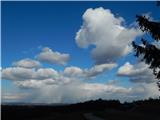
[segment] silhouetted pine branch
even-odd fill
[[[148,42],[148,41],[142,38],[141,41],[142,41],[142,45],[139,45],[134,42],[132,42],[132,45],[136,53],[136,55],[134,56],[139,57],[141,54],[142,58],[142,62],[143,61],[150,66],[150,67],[153,71],[153,73],[156,77],[158,80],[157,84],[160,89],[160,80],[159,82],[160,78],[160,48],[156,47],[157,46],[153,44]],[[144,32],[146,32],[150,34],[154,40],[158,42],[160,39],[160,22],[150,21],[149,18],[144,17],[146,16],[141,16],[137,15],[136,18],[137,16],[137,21],[141,30]]]

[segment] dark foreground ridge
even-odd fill
[[[2,105],[1,108],[1,114],[2,120],[96,120],[96,118],[100,120],[151,120],[160,120],[160,99],[153,99],[137,101],[130,103],[124,102],[126,103],[121,103],[117,100],[106,100],[98,99],[100,100],[91,101],[87,101],[87,102],[68,105],[55,105],[57,106],[49,105]]]

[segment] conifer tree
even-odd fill
[[[140,59],[150,66],[150,70],[151,69],[153,70],[153,74],[157,77],[155,78],[158,79],[157,84],[160,89],[160,22],[148,20],[150,19],[144,16],[140,16],[138,15],[136,16],[137,20],[137,21],[141,30],[146,33],[151,35],[152,38],[154,42],[150,42],[146,39],[143,38],[141,39],[142,43],[141,45],[137,44],[136,44],[133,40],[132,45],[136,53],[135,56],[138,57],[142,56],[142,59]]]

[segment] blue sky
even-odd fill
[[[79,47],[75,39],[76,38],[76,34],[81,28],[85,20],[84,21],[82,17],[88,8],[92,8],[93,10],[100,7],[111,10],[111,13],[115,15],[115,18],[122,17],[125,21],[122,26],[129,29],[129,26],[135,22],[135,18],[136,14],[146,14],[151,16],[155,19],[158,19],[159,14],[158,12],[159,8],[157,7],[155,2],[117,2],[79,2],[2,2],[2,60],[2,70],[6,68],[13,67],[11,63],[27,58],[42,62],[41,63],[44,68],[52,68],[58,71],[62,71],[66,68],[71,66],[75,66],[84,69],[89,69],[96,65],[95,60],[90,52],[95,48],[95,45],[91,44],[86,48]],[[117,76],[117,71],[127,62],[134,66],[136,59],[133,55],[133,53],[129,53],[131,54],[120,57],[118,57],[114,62],[118,65],[112,69],[99,74],[92,80],[82,80],[86,83],[94,83],[105,84],[111,80],[115,80],[122,81],[115,83],[119,85],[127,88],[136,84],[129,81],[130,77],[131,76],[123,75],[121,77]],[[53,64],[49,64],[40,60],[36,56],[40,54],[45,46],[52,50],[61,53],[69,54],[70,58],[66,65]],[[22,93],[27,93],[28,89],[19,88],[13,83],[17,80],[13,80],[4,79],[2,82],[2,95],[6,93],[7,95],[11,95],[15,92],[17,96]],[[136,37],[138,41],[140,39]],[[53,102],[52,100],[48,102]],[[35,94],[33,89],[32,93],[33,92]],[[28,100],[28,98],[25,99]],[[32,100],[29,101],[32,102]]]

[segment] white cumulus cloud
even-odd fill
[[[58,75],[59,75],[57,71],[51,68],[46,68],[34,69],[30,69],[18,67],[11,67],[3,69],[2,70],[2,79],[17,81],[28,80],[32,79],[41,80],[50,78],[54,79],[58,77]]]
[[[36,56],[36,57],[39,61],[48,63],[53,64],[63,65],[67,64],[68,60],[69,62],[70,56],[70,55],[65,53],[61,53],[56,51],[54,51],[51,49],[47,47],[43,48],[41,53]]]
[[[78,76],[83,76],[84,72],[81,68],[74,66],[69,66],[71,67],[66,67],[64,70],[64,74],[68,76],[75,76],[80,77]]]
[[[137,64],[133,65],[128,62],[125,63],[125,64],[118,69],[118,71],[117,75],[120,76],[127,77],[131,80],[130,81],[134,82],[138,82],[151,83],[156,81],[152,71],[153,70],[149,69],[149,66],[142,62],[141,62]]]
[[[27,102],[27,99],[31,101],[28,102],[43,103],[72,103],[81,102],[89,100],[93,100],[101,98],[104,99],[117,99],[121,100],[121,102],[148,98],[151,97],[155,98],[159,96],[159,92],[157,87],[156,84],[136,84],[135,86],[131,87],[125,87],[123,86],[99,83],[86,83],[79,80],[75,80],[71,82],[68,84],[48,84],[44,83],[47,81],[37,81],[31,80],[33,81],[21,81],[21,83],[17,83],[18,86],[19,84],[21,88],[37,88],[35,89],[31,89],[32,91],[30,96],[27,96],[29,97],[25,99]]]
[[[72,76],[83,77],[87,79],[94,77],[96,77],[96,76],[101,74],[107,71],[112,69],[118,65],[114,63],[109,63],[108,65],[107,63],[105,64],[96,65],[88,69],[82,69],[78,67],[74,66],[68,67],[65,68],[64,73],[65,75]]]
[[[82,48],[86,48],[91,45],[95,45],[95,49],[94,47],[91,52],[92,56],[96,63],[96,64],[100,64],[108,62],[112,62],[119,58],[119,57],[127,55],[131,50],[131,48],[130,43],[138,36],[142,34],[139,29],[133,28],[128,28],[122,25],[122,24],[124,21],[125,20],[121,17],[116,17],[109,9],[105,9],[101,7],[99,8],[93,9],[91,8],[86,10],[84,14],[83,15],[83,24],[79,30],[76,35],[76,42],[78,46]]]
[[[84,72],[87,77],[94,77],[100,74],[106,72],[104,71],[110,70],[118,65],[114,63],[108,63],[110,64],[106,63],[104,64],[96,65],[89,69],[85,69]]]
[[[19,67],[30,68],[36,68],[41,66],[40,62],[38,61],[27,58],[26,59],[18,60],[20,61],[13,62],[13,66]]]
[[[13,80],[14,84],[15,85],[21,90],[25,89],[30,90],[30,94],[23,99],[23,97],[19,97],[18,95],[10,96],[3,96],[3,101],[23,101],[39,103],[73,103],[80,102],[88,100],[101,98],[104,99],[118,99],[122,101],[130,101],[134,100],[147,98],[152,97],[156,97],[160,94],[159,93],[157,86],[155,83],[149,83],[151,84],[141,82],[130,87],[122,86],[112,83],[113,84],[95,83],[87,83],[86,81],[82,80],[81,81],[81,77],[87,78],[88,77],[93,77],[98,75],[116,66],[116,64],[104,64],[100,65],[96,65],[88,69],[83,69],[76,67],[70,66],[72,67],[66,67],[66,68],[63,72],[59,72],[55,70],[52,68],[47,68],[31,69],[19,67],[13,67],[2,69],[2,79]],[[140,72],[131,72],[135,70],[134,69],[130,63],[126,63],[125,67],[128,67],[126,72],[124,67],[124,66],[120,68],[121,74],[122,75],[126,74],[128,76],[133,73],[134,74],[130,76],[136,75]],[[143,73],[145,72],[141,72],[139,73]],[[144,70],[139,70],[142,71]]]

